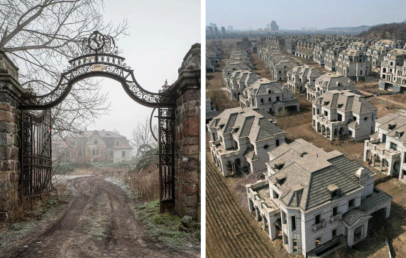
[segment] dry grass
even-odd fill
[[[127,179],[127,183],[130,187],[130,188],[141,202],[150,202],[159,199],[159,172],[155,165],[151,165],[151,166],[141,172],[136,170],[129,173]]]

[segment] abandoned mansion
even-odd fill
[[[74,137],[69,137],[64,140],[53,144],[53,154],[55,158],[60,158],[61,162],[74,163],[110,162],[118,163],[119,162],[132,160],[132,151],[133,147],[129,144],[129,141],[126,137],[114,132],[102,130],[101,131],[95,130],[93,131],[88,131],[78,134]]]

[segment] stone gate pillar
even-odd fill
[[[3,51],[0,51],[0,220],[12,215],[12,212],[16,207],[18,203],[18,182],[20,170],[19,157],[19,137],[18,132],[19,122],[19,113],[18,106],[22,96],[23,90],[18,82],[18,69],[6,55]]]
[[[200,135],[205,132],[200,132],[200,95],[201,71],[200,63],[201,49],[200,44],[194,44],[185,57],[179,71],[179,78],[169,89],[175,96],[176,100],[175,123],[175,211],[181,216],[187,215],[200,220]]]

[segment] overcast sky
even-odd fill
[[[153,92],[158,92],[166,80],[171,84],[177,80],[180,66],[184,57],[194,43],[201,43],[200,8],[200,0],[109,0],[105,8],[105,20],[119,23],[124,18],[128,18],[130,36],[124,37],[116,43],[122,51],[121,55],[126,58],[127,64],[133,69],[137,82],[144,88]],[[152,109],[141,105],[132,100],[124,91],[120,83],[109,79],[103,79],[102,86],[103,92],[107,92],[111,101],[111,112],[96,121],[95,125],[87,130],[111,130],[116,129],[123,135],[130,138],[131,132],[139,122],[145,121],[145,118],[150,116]]]
[[[317,29],[332,27],[341,27],[367,25],[374,25],[384,23],[400,22],[405,20],[406,1],[402,0],[393,0],[387,1],[379,0],[344,0],[336,1],[314,0],[253,0],[249,1],[245,0],[206,0],[207,24],[214,23],[219,27],[224,26],[233,25],[234,29],[250,29],[265,28],[267,24],[274,20],[278,23],[280,29],[300,29],[303,27],[317,27]]]

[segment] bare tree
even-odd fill
[[[157,147],[157,142],[154,138],[150,129],[150,127],[149,118],[146,118],[145,122],[140,122],[138,123],[136,128],[132,131],[132,135],[131,144],[135,149],[137,152],[136,156],[139,157],[146,153],[148,151]],[[154,131],[154,135],[157,136],[157,127],[155,124],[152,129]]]
[[[2,0],[0,4],[0,48],[20,67],[19,78],[21,84],[25,89],[29,86],[39,95],[49,92],[57,86],[60,74],[67,66],[69,59],[73,58],[78,51],[78,42],[83,38],[88,36],[95,30],[108,34],[115,38],[126,34],[128,21],[124,20],[116,26],[110,23],[104,23],[102,14],[104,5],[104,0]],[[70,95],[59,105],[53,109],[53,131],[65,136],[67,132],[75,133],[81,131],[87,126],[93,123],[95,119],[108,112],[110,105],[107,95],[100,92],[100,80],[86,79],[76,84],[73,88]]]

